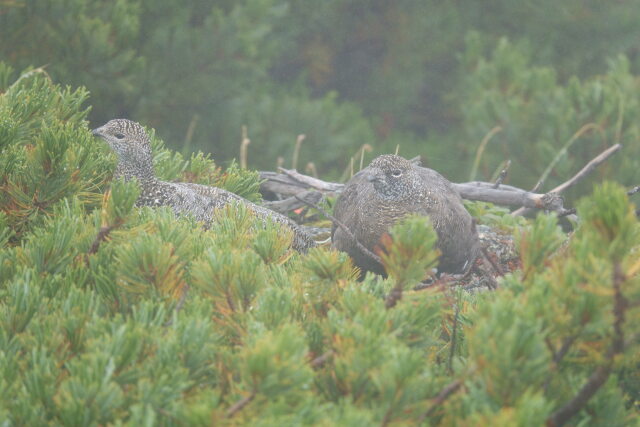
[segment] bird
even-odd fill
[[[316,245],[310,235],[288,217],[253,203],[231,192],[216,187],[184,182],[166,182],[157,178],[154,169],[150,137],[141,124],[128,119],[112,119],[102,126],[92,130],[92,134],[103,139],[117,155],[118,159],[114,179],[137,180],[141,190],[135,205],[153,207],[170,206],[176,215],[192,215],[196,220],[204,222],[205,227],[209,227],[213,218],[214,210],[221,208],[233,202],[243,204],[259,218],[264,220],[268,219],[285,226],[293,231],[292,248],[302,252]]]
[[[336,220],[332,226],[332,245],[337,249],[348,253],[363,273],[369,271],[385,276],[384,267],[370,255],[360,249],[354,238],[365,248],[374,253],[379,249],[381,237],[398,221],[409,214],[416,214],[429,217],[438,237],[436,246],[441,252],[438,267],[438,273],[451,273],[455,274],[467,272],[473,264],[479,253],[479,240],[474,220],[464,206],[461,198],[447,179],[434,170],[416,165],[404,158],[396,155],[382,155],[377,157],[366,167],[352,177],[346,184],[336,202],[333,215]],[[343,230],[343,226],[349,229],[352,235]]]

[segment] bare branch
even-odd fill
[[[452,187],[458,192],[463,199],[490,202],[498,205],[518,207],[511,215],[523,215],[534,209],[553,211],[562,216],[572,215],[574,211],[563,208],[563,201],[560,193],[583,179],[597,167],[622,148],[621,144],[616,144],[603,152],[589,162],[573,177],[546,194],[538,193],[503,184],[500,179],[495,183],[491,183],[474,181],[465,183],[452,183]],[[334,195],[342,191],[345,184],[328,182],[302,174],[296,171],[279,168],[282,173],[268,172],[260,172],[260,177],[263,181],[261,185],[261,192],[272,192],[286,197],[293,196],[311,189],[326,194]],[[630,190],[629,195],[640,192],[640,187]],[[506,175],[506,166],[500,175]]]
[[[243,398],[238,401],[227,410],[226,414],[226,418],[232,418],[236,413],[240,411],[245,407],[254,399],[256,395],[255,391],[254,390],[251,394]]]
[[[559,212],[564,212],[562,197],[554,193],[540,194],[529,192],[512,187],[508,189],[499,189],[487,188],[486,185],[478,185],[478,183],[465,183],[461,184],[453,183],[452,186],[460,195],[464,199],[471,200],[484,201],[500,205],[515,206],[522,206],[530,208],[549,210]]]
[[[454,381],[445,387],[435,398],[433,403],[426,412],[422,414],[418,420],[418,424],[420,424],[428,417],[441,405],[454,393],[460,389],[463,384],[462,380],[459,379]]]
[[[307,187],[308,187],[323,191],[337,191],[341,190],[345,186],[342,184],[337,184],[323,181],[319,179],[308,176],[300,173],[295,170],[288,170],[283,168],[279,168],[280,173],[281,172]]]
[[[616,144],[604,151],[589,162],[575,175],[570,179],[564,183],[558,186],[551,190],[551,192],[560,193],[569,188],[573,186],[589,174],[610,157],[617,152],[622,149],[622,144]]]
[[[307,135],[301,134],[297,136],[296,142],[294,147],[294,151],[292,161],[292,169],[296,170],[299,156],[299,154],[302,142],[305,140],[306,136]]]
[[[578,130],[572,136],[556,155],[552,160],[543,173],[538,182],[535,186],[539,189],[545,181],[555,166],[567,153],[570,147],[583,135],[589,131],[594,130],[598,130],[600,133],[604,142],[605,138],[604,131],[602,127],[595,123],[587,123]]]
[[[572,178],[560,185],[550,191],[550,193],[560,193],[574,185],[587,176],[601,164],[622,148],[622,144],[615,144],[591,160],[576,174]],[[520,215],[525,215],[531,211],[523,207],[511,213],[515,216]]]
[[[247,169],[248,146],[251,142],[248,136],[247,126],[243,124],[241,132],[242,136],[240,148],[240,165],[241,169]]]
[[[176,314],[177,313],[183,308],[189,289],[189,285],[185,286],[182,292],[179,300],[174,310]],[[173,322],[173,318],[171,318],[162,325],[165,327],[172,326]]]
[[[385,308],[388,309],[393,308],[402,297],[403,291],[403,290],[402,286],[397,286],[396,284],[391,290],[385,299]]]
[[[117,228],[123,224],[123,220],[119,217],[114,223],[106,226],[101,227],[92,244],[89,250],[85,255],[84,259],[87,266],[89,265],[89,256],[97,253],[102,242],[106,241],[112,231]]]
[[[97,253],[101,243],[106,240],[111,232],[116,226],[114,225],[109,225],[101,227],[92,244],[86,255],[91,255]]]
[[[312,368],[316,368],[320,367],[330,359],[334,354],[333,350],[329,350],[318,357],[314,359],[310,362],[310,364]]]
[[[299,200],[300,199],[314,203],[319,202],[322,198],[322,193],[316,191],[310,190],[312,191],[304,191],[295,196],[284,199],[279,201],[265,202],[264,206],[275,211],[282,213],[286,213],[290,211],[294,210],[307,205],[306,203]]]
[[[511,165],[511,160],[507,160],[505,166],[500,173],[493,186],[494,189],[498,189],[503,182],[507,175],[509,169]]]

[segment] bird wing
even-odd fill
[[[348,181],[336,202],[333,213],[333,216],[342,223],[348,226],[353,223],[358,213],[356,207],[360,205],[360,198],[365,191],[366,185],[371,185],[366,178],[366,168],[356,174]],[[331,235],[333,241],[337,229],[339,226],[333,221]]]
[[[451,254],[447,256],[443,255],[440,261],[440,267],[446,270],[451,269],[456,270],[464,264],[466,260],[474,261],[479,244],[474,220],[464,206],[462,199],[447,179],[437,172],[431,169],[419,167],[418,170],[422,180],[425,184],[425,194],[427,199],[422,203],[418,212],[430,216],[434,228],[439,236],[438,245],[444,254]]]
[[[211,187],[199,184],[191,183],[174,183],[182,188],[182,192],[177,193],[176,197],[185,196],[190,200],[196,200],[196,205],[203,207],[198,209],[199,215],[203,215],[201,219],[208,223],[211,221],[213,210],[224,206],[232,202],[242,203],[259,218],[263,220],[270,220],[283,225],[289,228],[294,232],[293,241],[293,246],[295,249],[302,250],[315,246],[315,243],[308,233],[288,217],[269,209],[251,202],[231,192],[215,187]]]

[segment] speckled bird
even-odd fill
[[[463,205],[461,197],[452,187],[450,182],[436,171],[415,165],[409,161],[397,155],[383,155],[374,159],[370,165],[352,177],[337,200],[334,210],[334,217],[348,228],[362,245],[374,253],[383,234],[387,233],[392,225],[402,218],[410,214],[417,214],[429,217],[438,236],[437,246],[441,252],[438,269],[439,272],[462,273],[469,269],[477,257],[479,249],[479,242],[474,220]],[[361,270],[384,274],[384,269],[380,264],[363,253],[346,233],[334,223],[332,230],[332,241],[335,248],[347,252]]]
[[[294,233],[293,246],[296,250],[303,251],[316,245],[313,239],[297,224],[285,216],[255,204],[233,193],[219,188],[192,183],[172,182],[161,181],[155,176],[150,139],[146,131],[139,123],[126,119],[114,119],[102,126],[93,130],[92,134],[105,140],[118,156],[118,162],[114,177],[127,180],[136,179],[140,186],[141,192],[136,205],[153,207],[170,206],[177,215],[190,215],[209,226],[215,209],[223,207],[231,202],[242,203],[258,217],[264,219],[269,218],[292,229]]]

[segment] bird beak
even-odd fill
[[[92,135],[102,137],[103,135],[102,131],[102,127],[100,127],[95,129],[94,129],[90,132],[92,132]]]
[[[367,181],[372,182],[377,182],[382,181],[382,177],[380,173],[376,172],[371,172],[366,175],[366,177]]]

